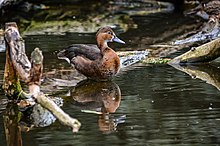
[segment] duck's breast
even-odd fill
[[[112,50],[109,51],[104,54],[101,68],[101,71],[103,75],[108,77],[117,74],[120,68],[120,60],[117,54]]]

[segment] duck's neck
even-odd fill
[[[108,41],[101,40],[97,40],[97,45],[100,50],[101,54],[103,54],[108,47],[107,42]]]

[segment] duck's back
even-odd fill
[[[100,58],[103,56],[101,56],[99,48],[98,49],[96,45],[88,44],[89,45],[81,44],[74,44],[65,49],[59,52],[57,55],[59,59],[64,59],[68,61],[68,63],[75,63],[73,62],[72,62],[74,57],[81,56],[87,58],[90,60],[95,60]]]

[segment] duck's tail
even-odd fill
[[[67,61],[69,63],[71,63],[71,61],[75,56],[76,58],[76,55],[73,47],[69,47],[69,48],[62,50],[57,54],[58,59],[63,59]]]

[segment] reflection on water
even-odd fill
[[[120,108],[124,111],[127,116],[125,129],[127,129],[127,136],[137,140],[138,144],[141,145],[145,142],[149,144],[169,145],[174,144],[186,144],[190,145],[202,143],[204,144],[213,143],[219,143],[219,138],[220,133],[214,129],[218,129],[220,111],[219,107],[220,103],[219,97],[219,91],[213,87],[199,80],[193,80],[182,72],[178,72],[171,67],[162,65],[164,66],[157,66],[139,67],[134,70],[128,72],[120,77],[118,85],[121,87],[123,98],[126,101],[122,101]]]
[[[3,121],[5,134],[6,140],[8,146],[22,146],[22,132],[28,132],[34,128],[32,127],[45,127],[50,125],[55,122],[56,118],[47,110],[38,104],[36,104],[32,107],[27,107],[26,109],[19,107],[17,103],[15,102],[8,102],[6,107],[2,115],[3,117]],[[54,100],[56,104],[60,104],[60,99],[54,99]],[[1,102],[0,100],[1,104],[3,104],[2,100]],[[3,105],[0,105],[1,106],[3,107]]]
[[[33,146],[42,145],[132,145],[190,145],[199,145],[203,144],[207,145],[220,143],[220,133],[218,129],[220,128],[220,107],[219,91],[214,87],[200,80],[194,80],[183,72],[176,70],[172,67],[167,65],[154,65],[150,66],[136,65],[129,68],[123,71],[114,79],[114,83],[91,83],[87,82],[81,83],[75,88],[71,88],[71,96],[64,99],[65,102],[62,108],[73,117],[79,119],[82,123],[82,127],[78,133],[73,135],[70,129],[56,122],[48,127],[40,128],[35,128],[26,133],[22,133],[23,144],[28,146],[31,142]],[[2,134],[0,144],[5,145],[5,134]],[[4,132],[4,128],[0,126],[0,131]],[[0,122],[3,125],[2,119]]]
[[[96,113],[99,114],[98,121],[98,123],[100,131],[104,132],[108,132],[116,130],[116,127],[118,123],[124,122],[123,117],[115,118],[111,115],[111,113],[115,113],[116,109],[119,107],[121,99],[121,92],[119,86],[115,83],[111,81],[107,82],[96,82],[88,80],[84,80],[86,81],[83,81],[78,84],[77,85],[72,92],[71,96],[73,100],[72,104],[77,108],[84,112]]]
[[[77,84],[77,85],[72,92],[72,95],[73,99],[76,103],[76,105],[80,103],[85,105],[80,108],[91,109],[96,109],[96,111],[98,111],[102,113],[114,113],[119,106],[120,105],[121,97],[121,93],[120,89],[116,83],[110,81],[108,82],[96,82],[88,80],[86,80]]]
[[[218,89],[219,91],[220,89],[220,73],[219,75],[220,70],[219,66],[215,66],[214,64],[190,64],[186,65],[170,65],[173,66],[175,68],[188,74],[193,78],[197,78],[202,80],[212,85]]]
[[[4,122],[5,133],[6,141],[8,146],[22,146],[22,138],[21,129],[19,122],[21,114],[18,109],[18,105],[17,107],[16,103],[9,103],[7,106],[6,110],[3,116]]]

